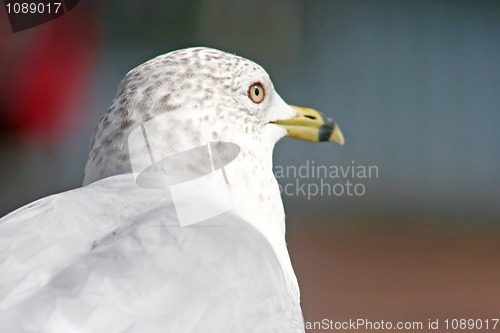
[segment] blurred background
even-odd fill
[[[0,10],[0,215],[41,197],[80,186],[92,131],[112,100],[121,79],[130,69],[157,55],[188,46],[211,46],[252,59],[268,70],[280,95],[289,103],[313,107],[331,116],[341,127],[347,140],[344,147],[284,140],[275,149],[275,165],[299,167],[308,163],[330,167],[377,166],[377,177],[362,179],[352,176],[323,179],[330,184],[350,182],[363,184],[364,195],[315,195],[309,199],[301,193],[283,196],[288,217],[288,238],[293,262],[300,282],[306,320],[365,318],[373,320],[416,320],[500,316],[500,131],[496,128],[500,122],[500,1],[399,1],[255,0],[244,2],[227,0],[159,1],[108,0],[104,1],[84,1],[59,19],[15,34],[10,29],[4,6]],[[306,177],[301,183],[320,184],[318,177]],[[296,177],[280,177],[282,186],[294,182]]]

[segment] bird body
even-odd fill
[[[0,332],[40,332],[60,333],[77,332],[252,332],[287,331],[292,320],[302,320],[298,297],[290,287],[272,247],[263,235],[243,219],[231,214],[183,228],[177,222],[171,203],[157,191],[137,187],[128,174],[109,177],[82,188],[44,198],[7,215],[0,225]]]
[[[130,71],[123,79],[113,103],[100,122],[92,139],[83,187],[42,199],[19,209],[0,220],[0,332],[94,333],[177,332],[288,332],[302,322],[299,289],[285,242],[285,216],[277,182],[272,171],[272,155],[275,143],[284,136],[316,141],[343,142],[342,134],[336,125],[313,110],[289,106],[277,94],[268,75],[262,67],[244,58],[209,48],[191,48],[172,52],[155,58]],[[182,224],[181,208],[196,212],[208,211],[226,206],[230,208],[189,225]],[[222,170],[220,191],[211,185],[202,185],[198,180],[215,173],[216,169]],[[190,155],[177,165],[179,158],[203,146],[207,146],[208,154]],[[195,174],[196,187],[186,186],[185,173]],[[145,187],[139,180],[145,175],[153,180]],[[164,187],[166,176],[177,181]],[[181,194],[175,184],[191,190]],[[224,150],[229,145],[238,151]]]

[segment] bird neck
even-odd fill
[[[242,146],[240,154],[233,162],[226,167],[226,172],[234,206],[234,212],[242,217],[267,236],[270,232],[284,238],[285,229],[284,211],[278,184],[272,170],[272,149],[265,149],[264,147],[252,148],[252,150],[247,150]]]
[[[251,148],[247,151],[243,146],[239,157],[226,167],[226,171],[234,207],[234,213],[240,216],[253,226],[267,239],[274,250],[277,258],[281,265],[288,287],[293,295],[299,300],[300,294],[297,280],[292,266],[285,239],[285,218],[283,205],[277,181],[272,170],[272,153],[273,143],[268,150],[263,146]]]

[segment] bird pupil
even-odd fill
[[[257,97],[260,93],[260,92],[257,86],[255,88],[255,94]]]

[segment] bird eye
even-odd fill
[[[263,85],[259,82],[258,82],[251,84],[248,90],[248,97],[255,103],[261,103],[264,99],[265,95],[265,91]]]

